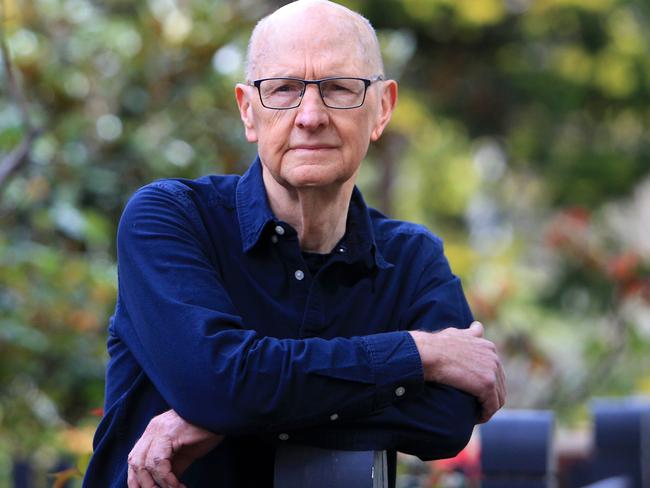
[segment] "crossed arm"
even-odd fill
[[[428,391],[401,406],[390,406],[384,411],[366,418],[362,418],[334,429],[330,426],[321,430],[329,431],[330,437],[319,435],[318,428],[308,430],[303,435],[304,443],[328,447],[345,447],[353,449],[395,448],[402,451],[433,458],[454,456],[466,443],[474,423],[466,424],[465,433],[457,436],[458,426],[445,421],[434,425],[426,425],[418,418],[424,411],[445,408],[445,396],[463,394],[448,388],[430,385],[426,388],[439,388],[436,392]],[[483,338],[483,326],[475,321],[468,330],[449,328],[437,333],[415,331],[411,333],[423,361],[425,380],[456,388],[476,397],[480,403],[480,422],[486,422],[505,402],[504,374],[493,343]],[[156,485],[174,488],[185,488],[179,479],[184,470],[195,460],[204,455],[221,442],[223,436],[188,423],[171,409],[153,419],[129,455],[128,488],[148,488]],[[382,429],[388,445],[378,447],[376,435],[366,438],[363,432],[374,431]],[[409,438],[409,429],[414,431],[431,429],[431,445],[423,445],[422,432],[415,432]],[[447,412],[447,416],[471,417],[472,411]],[[460,404],[467,407],[468,401]]]
[[[164,212],[177,203],[163,192],[147,192],[134,208],[127,209],[118,242],[120,265],[132,269],[120,275],[120,292],[134,324],[133,330],[121,330],[123,338],[136,353],[137,359],[176,412],[171,410],[153,419],[129,456],[129,487],[182,486],[178,480],[183,470],[194,460],[214,448],[223,437],[210,431],[228,434],[268,430],[268,424],[284,425],[297,431],[321,428],[323,415],[336,405],[363,405],[338,432],[337,438],[342,447],[394,448],[426,457],[442,457],[452,455],[464,446],[474,422],[474,400],[461,392],[477,397],[481,405],[480,421],[486,421],[504,402],[503,372],[492,343],[482,338],[483,328],[479,323],[465,330],[451,328],[435,333],[420,331],[398,332],[358,338],[324,341],[319,339],[283,340],[257,337],[243,326],[212,268],[191,231],[192,219],[184,226]],[[383,373],[395,379],[389,368],[413,369],[402,374],[412,384],[424,374],[425,384],[417,395],[410,394],[398,402],[383,400],[377,404],[377,391],[386,390],[388,385],[371,384],[368,379],[375,375],[381,383]],[[312,408],[309,416],[298,423],[277,399],[296,398],[295,391],[301,390],[306,398],[327,390],[327,399]],[[226,390],[236,398],[250,397],[249,385],[256,385],[255,395],[265,395],[267,408],[250,416],[222,399]],[[395,346],[397,352],[386,353],[387,367],[377,367],[376,375],[370,374],[367,347]],[[260,368],[266,374],[289,374],[292,380],[283,384],[284,391],[276,392],[272,385],[263,385],[253,380]],[[198,379],[196,371],[214,371],[213,364],[205,364],[215,353],[231,359],[219,362],[230,369]],[[444,395],[463,411],[443,410],[436,425],[425,425],[431,410],[445,405]],[[190,363],[170,367],[168,357],[178,349],[197,351],[193,356],[184,358]],[[413,323],[412,327],[435,328],[441,321],[424,313]],[[424,282],[420,308],[434,310],[436,305],[427,303],[427,292],[445,284]],[[145,324],[157,323],[160,315],[176,326],[163,335]],[[205,399],[215,410],[193,408],[183,396]],[[151,254],[165,248],[161,241],[174,240],[175,256]],[[195,311],[201,317],[195,330],[201,330],[200,336],[190,336],[185,324],[193,321]],[[205,284],[193,289],[191,297],[183,296],[181,284],[185,281]],[[146,310],[139,305],[144,298],[156,300],[156,310]],[[417,429],[424,429],[432,441],[431,446],[423,446]],[[443,323],[463,325],[463,317],[446,316]],[[313,369],[315,356],[325,358],[325,366]],[[402,350],[416,349],[419,356],[414,363],[413,354],[400,356]],[[365,440],[363,432],[378,431],[382,434]],[[143,264],[150,266],[146,273],[133,272]],[[209,308],[216,298],[222,304],[218,310]],[[440,262],[431,264],[447,266],[441,253]],[[274,360],[286,358],[279,367]],[[189,387],[187,378],[196,378]],[[445,391],[440,385],[453,387]]]

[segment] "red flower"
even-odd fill
[[[627,251],[608,260],[607,265],[607,274],[613,279],[620,282],[628,281],[636,275],[640,262],[640,258],[635,252]]]

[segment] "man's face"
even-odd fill
[[[287,188],[339,185],[354,178],[365,155],[370,141],[378,139],[388,121],[393,102],[381,99],[386,97],[384,82],[377,82],[368,87],[364,104],[355,109],[332,109],[324,105],[316,85],[308,85],[299,108],[284,110],[275,110],[262,107],[256,87],[241,85],[237,86],[237,97],[248,141],[257,142],[260,158],[265,168],[276,181]],[[265,36],[263,55],[258,56],[254,75],[255,79],[274,77],[293,77],[305,79],[316,79],[339,76],[371,78],[379,73],[371,72],[358,46],[358,37],[327,27],[327,20],[312,18],[285,27],[279,26]]]

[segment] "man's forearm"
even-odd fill
[[[493,344],[482,338],[483,330],[481,323],[473,323],[469,329],[447,329],[435,333],[419,331],[410,332],[421,355],[425,380],[430,382],[417,396],[399,401],[374,414],[350,419],[336,418],[315,428],[292,432],[289,437],[292,442],[328,448],[353,449],[394,449],[419,456],[423,459],[436,459],[453,456],[465,446],[469,439],[475,423],[489,419],[503,404],[505,397],[503,372]]]
[[[306,429],[290,433],[289,442],[331,449],[356,450],[375,450],[392,449],[417,456],[424,460],[439,459],[454,456],[466,445],[470,437],[480,409],[479,405],[473,396],[450,387],[442,385],[428,385],[417,397],[398,402],[377,413],[361,418],[331,421],[316,428]]]

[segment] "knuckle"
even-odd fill
[[[485,375],[482,382],[485,389],[490,390],[496,389],[495,388],[497,383],[495,377],[492,375]]]
[[[495,354],[490,358],[491,364],[491,368],[489,369],[495,373],[497,373],[501,367],[499,358]]]
[[[480,339],[485,349],[491,353],[496,354],[496,347],[494,343],[489,340],[485,339]]]

